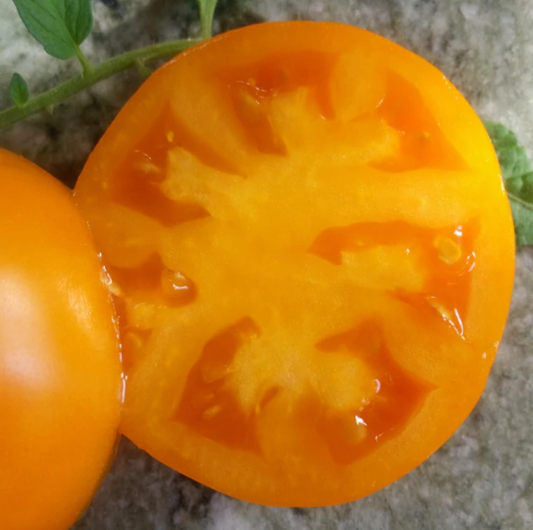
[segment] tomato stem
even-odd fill
[[[76,46],[76,55],[82,67],[84,76],[90,75],[93,69],[92,65],[83,53],[79,47],[80,46]]]
[[[152,73],[152,71],[146,65],[145,66],[144,61],[137,60],[135,65],[140,75],[144,77],[146,80]]]
[[[12,106],[0,112],[0,129],[5,128],[27,117],[47,108],[53,107],[73,95],[115,74],[149,61],[171,57],[200,42],[202,39],[183,39],[161,43],[128,52],[107,60],[99,64],[91,65],[83,55],[85,62],[78,56],[84,70],[83,73],[29,100],[21,107]]]
[[[201,26],[201,35],[202,39],[208,39],[212,37],[212,29],[215,9],[217,4],[217,0],[198,0],[200,10]]]

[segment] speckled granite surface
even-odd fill
[[[504,339],[484,395],[474,412],[457,433],[438,453],[402,480],[368,498],[351,504],[331,508],[298,510],[266,508],[245,503],[217,494],[162,466],[124,440],[112,470],[85,516],[76,524],[75,530],[249,530],[330,530],[427,530],[434,529],[519,530],[533,527],[533,249],[522,249],[518,254],[514,299]],[[435,63],[461,90],[483,118],[500,121],[511,127],[532,152],[533,144],[533,2],[527,0],[221,0],[214,28],[219,31],[262,20],[300,19],[333,20],[365,27],[392,39]],[[89,90],[56,109],[54,115],[43,114],[0,133],[0,145],[22,153],[67,182],[73,183],[92,147],[125,100],[141,81],[137,73],[130,71]],[[93,61],[151,42],[197,33],[198,29],[196,5],[192,0],[94,0],[96,29],[84,49]],[[18,23],[10,0],[0,0],[0,107],[7,105],[6,85],[14,68],[25,76],[37,92],[76,72],[76,64],[48,59]]]

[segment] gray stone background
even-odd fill
[[[469,419],[440,451],[403,479],[368,498],[346,505],[320,509],[285,509],[267,508],[241,502],[214,492],[162,466],[124,439],[111,472],[88,510],[74,530],[399,530],[436,529],[517,530],[533,528],[533,357],[530,352],[533,341],[533,250],[529,248],[518,251],[515,291],[505,336],[483,397]],[[433,62],[463,92],[483,119],[499,121],[513,129],[529,151],[533,153],[533,0],[221,0],[215,18],[215,33],[260,21],[295,19],[332,20],[364,27],[391,39]],[[56,108],[53,115],[43,113],[0,132],[0,145],[24,155],[72,186],[93,146],[125,101],[142,82],[135,71],[123,73],[88,90]],[[194,0],[93,0],[95,28],[82,50],[95,62],[145,44],[199,34],[198,12]],[[78,72],[77,62],[52,60],[28,35],[17,17],[11,0],[0,0],[0,109],[9,105],[7,85],[14,69],[28,79],[32,92],[37,93]]]

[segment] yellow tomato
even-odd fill
[[[414,468],[445,442],[471,411],[484,387],[504,327],[513,284],[514,240],[511,215],[494,150],[480,120],[455,88],[432,65],[387,40],[360,29],[331,23],[292,22],[258,25],[230,32],[184,53],[153,74],[120,113],[91,156],[76,189],[77,198],[111,274],[123,334],[128,387],[122,431],[143,449],[173,468],[220,491],[253,502],[284,506],[313,506],[347,502],[376,491]]]
[[[89,503],[110,463],[116,443],[122,396],[121,364],[112,302],[102,280],[102,269],[87,226],[74,205],[70,191],[44,171],[19,156],[0,149],[0,529],[5,530],[68,530]]]

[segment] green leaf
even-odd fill
[[[488,132],[498,157],[507,194],[510,201],[514,221],[517,246],[528,245],[533,245],[533,165],[528,158],[524,148],[520,146],[514,133],[503,125],[491,122],[485,122],[485,126]]]
[[[29,91],[27,83],[21,75],[17,73],[14,73],[9,84],[9,92],[12,100],[14,104],[18,107],[23,107],[29,98]]]
[[[28,30],[36,40],[42,44],[47,53],[59,59],[68,59],[78,54],[78,47],[85,39],[91,31],[93,21],[91,5],[91,0],[13,0],[20,17]]]

